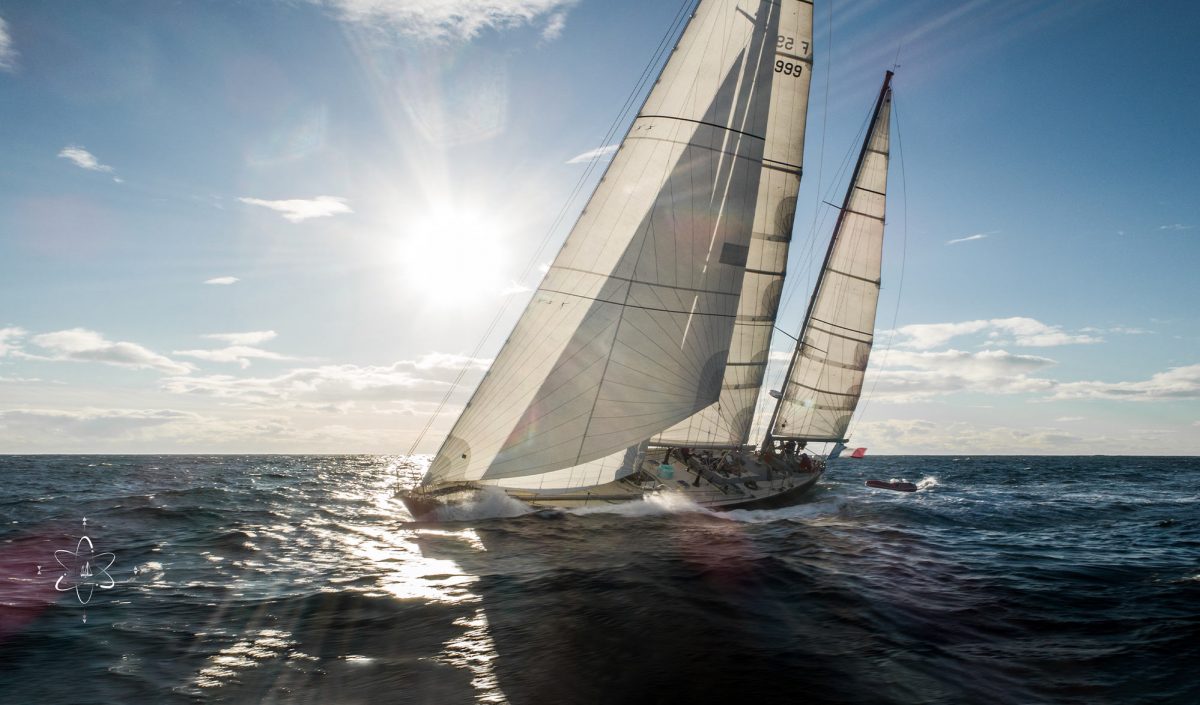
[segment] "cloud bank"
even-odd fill
[[[1029,317],[1012,317],[1001,319],[977,320],[951,323],[917,324],[900,327],[894,332],[899,336],[895,344],[900,347],[927,350],[944,344],[955,338],[968,335],[984,334],[991,345],[1011,344],[1022,347],[1049,347],[1073,344],[1089,344],[1103,342],[1101,338],[1086,332],[1068,333],[1059,326],[1051,326]]]
[[[179,363],[137,344],[129,342],[115,342],[107,340],[99,333],[81,328],[75,328],[33,336],[32,342],[48,352],[48,356],[26,355],[30,359],[83,362],[98,362],[133,369],[149,369],[171,374],[186,374],[193,369],[190,365]]]

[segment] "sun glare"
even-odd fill
[[[509,256],[502,244],[504,233],[497,223],[474,213],[446,209],[413,222],[400,245],[399,255],[402,274],[406,288],[423,294],[427,303],[436,306],[458,306],[500,296],[509,283],[506,279]]]

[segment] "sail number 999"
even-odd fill
[[[799,63],[790,62],[780,59],[775,62],[775,72],[782,73],[786,75],[799,77],[802,72],[803,65]]]

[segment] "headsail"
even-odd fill
[[[788,256],[801,173],[811,77],[812,4],[799,2],[784,3],[775,45],[774,76],[761,175],[746,267],[719,400],[654,438],[655,444],[737,446],[747,443],[768,360],[770,341],[778,310]]]
[[[719,394],[750,246],[775,69],[775,51],[781,14],[795,13],[802,0],[702,0],[605,175],[492,366],[436,456],[424,481],[491,480],[541,475],[619,454],[714,402]]]
[[[842,441],[862,391],[862,384],[872,344],[880,282],[889,146],[889,125],[891,97],[889,70],[877,100],[870,126],[839,216],[795,352],[790,363],[782,395],[776,407],[768,432],[771,437],[800,439],[810,441]]]

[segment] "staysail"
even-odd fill
[[[715,402],[719,396],[750,248],[774,83],[782,79],[775,56],[781,18],[798,13],[803,0],[702,0],[604,176],[501,351],[436,456],[423,483],[502,480],[542,475],[586,465],[615,468],[607,479],[598,474],[588,482],[603,482],[619,474],[632,447]]]
[[[889,70],[876,103],[872,120],[847,191],[798,343],[789,366],[784,387],[768,429],[769,437],[814,441],[842,441],[861,394],[864,375],[873,342],[874,327],[880,283],[888,163],[891,96]]]
[[[738,446],[747,444],[768,360],[770,343],[783,285],[801,175],[811,76],[812,4],[795,2],[784,4],[775,45],[774,75],[760,180],[746,266],[725,371],[718,401],[652,439],[657,445],[710,446]]]

